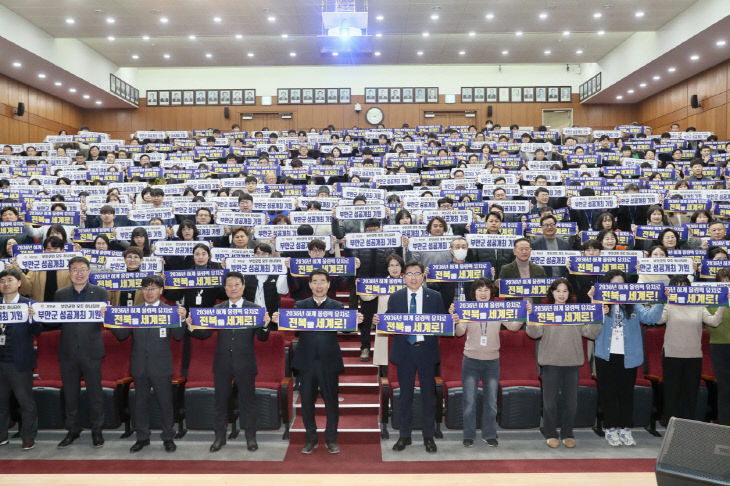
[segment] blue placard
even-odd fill
[[[101,272],[90,274],[89,282],[111,291],[128,291],[141,289],[141,283],[144,278],[149,275],[153,275],[153,273],[139,272]]]
[[[478,278],[484,278],[493,279],[491,263],[486,262],[481,263],[459,263],[437,264],[432,264],[428,266],[427,282],[461,282],[472,281]]]
[[[25,226],[24,222],[20,221],[8,221],[6,222],[0,222],[0,236],[13,236],[22,234],[25,230]]]
[[[730,260],[714,260],[702,259],[701,263],[701,267],[700,274],[701,278],[711,279],[715,279],[715,276],[720,269],[725,268],[730,268]]]
[[[550,278],[535,278],[521,279],[499,279],[499,295],[503,298],[541,297],[546,297],[549,286],[553,283],[554,279]]]
[[[331,309],[280,309],[278,327],[279,330],[295,331],[334,331],[351,332],[357,330],[357,310]]]
[[[688,228],[685,226],[670,226],[648,225],[638,225],[635,229],[635,240],[644,239],[653,240],[657,239],[660,232],[665,229],[668,228],[675,230],[679,235],[681,240],[687,240],[689,232]]]
[[[604,274],[610,270],[620,270],[628,274],[636,273],[637,258],[628,256],[574,256],[569,258],[569,270],[571,274],[582,275],[600,275]]]
[[[505,321],[520,321],[524,322],[527,318],[527,303],[523,300],[517,301],[458,301],[454,302],[456,312],[459,316],[460,320],[465,323],[474,322]]]
[[[169,271],[165,272],[165,288],[172,289],[205,288],[223,287],[225,276],[229,271],[225,269],[199,269],[197,270],[191,270]]]
[[[77,226],[74,230],[73,238],[74,242],[83,243],[92,243],[96,238],[99,234],[104,234],[111,240],[115,238],[115,228],[104,228],[100,227],[94,228],[78,228]]]
[[[406,286],[402,278],[358,278],[356,281],[356,293],[359,295],[371,296],[390,295]]]
[[[264,327],[264,316],[266,312],[266,308],[258,307],[247,307],[233,308],[229,307],[203,308],[190,308],[190,314],[192,319],[192,323],[188,329],[242,329]]]
[[[578,325],[601,324],[603,321],[603,310],[601,304],[539,304],[533,306],[532,312],[528,318],[528,325]]]
[[[134,329],[157,328],[177,328],[181,326],[180,317],[177,307],[155,306],[135,306],[133,307],[107,307],[104,316],[104,326],[110,328],[130,328]]]
[[[350,257],[348,258],[292,258],[290,261],[290,272],[293,277],[307,277],[315,269],[322,268],[328,272],[332,276],[352,276],[356,274],[355,262],[355,258]]]
[[[454,332],[454,326],[452,316],[448,314],[377,314],[379,318],[377,329],[379,333],[416,335],[426,335],[453,336]]]
[[[594,302],[605,304],[631,304],[662,303],[666,302],[666,297],[664,291],[665,287],[663,283],[655,283],[598,283],[595,287]]]
[[[712,202],[703,200],[695,200],[675,199],[665,198],[663,202],[663,210],[668,211],[682,213],[694,212],[700,210],[711,210],[712,206]]]
[[[728,306],[728,286],[698,285],[693,286],[667,286],[667,303],[670,304],[700,306]]]

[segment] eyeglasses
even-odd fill
[[[556,227],[556,224],[554,223],[547,223],[547,222],[540,225],[543,227]]]
[[[157,286],[150,286],[142,288],[142,291],[151,291],[162,290],[162,288]]]
[[[72,274],[84,274],[89,272],[90,270],[87,268],[84,268],[80,269],[71,269],[68,271]]]
[[[405,275],[410,278],[417,278],[422,276],[424,274],[421,272],[409,272],[405,273]]]

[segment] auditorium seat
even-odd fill
[[[33,390],[33,396],[37,405],[38,415],[38,425],[40,429],[63,429],[65,425],[65,419],[64,404],[62,396],[62,383],[58,359],[58,345],[60,337],[60,330],[42,332],[37,338],[37,365],[34,373]]]
[[[215,413],[213,364],[218,338],[218,332],[213,332],[210,338],[203,340],[192,337],[190,344],[190,363],[185,390],[185,399],[186,427],[195,430],[213,430]]]
[[[258,413],[258,429],[278,429],[283,423],[285,430],[282,439],[287,439],[289,435],[289,428],[293,407],[293,379],[285,374],[285,351],[284,347],[285,335],[293,333],[286,332],[272,331],[265,342],[254,338],[256,356],[258,367],[258,374],[256,378],[256,393]]]
[[[515,332],[501,330],[500,335],[501,348],[500,353],[500,370],[499,405],[498,424],[504,428],[539,428],[541,415],[541,392],[536,359],[536,343],[522,330]]]
[[[441,359],[440,366],[440,374],[443,385],[443,394],[445,402],[444,413],[444,425],[450,429],[463,429],[463,400],[462,371],[463,355],[466,337],[444,337],[439,339]],[[481,405],[477,409],[477,425],[481,422]],[[478,392],[478,400],[481,404],[482,396],[481,385]]]
[[[702,332],[701,344],[703,356],[702,361],[702,368],[701,375],[708,392],[708,420],[711,421],[716,420],[717,416],[717,408],[718,404],[717,399],[717,384],[712,367],[710,344],[710,336],[708,331],[705,328]]]
[[[583,351],[585,359],[583,366],[580,367],[580,372],[578,386],[578,404],[575,417],[574,427],[578,428],[583,427],[592,427],[596,424],[598,395],[597,390],[597,384],[592,374],[592,360],[588,360],[588,340],[583,337]]]
[[[652,394],[652,383],[644,375],[643,369],[640,365],[637,369],[637,376],[634,389],[633,427],[648,427],[651,421],[653,405]]]

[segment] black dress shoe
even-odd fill
[[[99,448],[103,446],[105,441],[101,432],[102,431],[93,432],[92,430],[92,443],[94,447]]]
[[[257,442],[255,438],[251,438],[253,439],[247,439],[247,449],[252,452],[258,450],[258,446]]]
[[[140,451],[145,447],[150,445],[150,440],[148,439],[146,440],[138,440],[131,446],[130,451],[131,453],[135,453]]]
[[[173,440],[165,440],[163,441],[164,449],[166,452],[171,453],[176,451],[176,445]]]
[[[393,449],[395,451],[402,451],[407,447],[405,446],[411,445],[412,442],[410,437],[406,438],[399,438],[397,442],[394,444]]]
[[[329,452],[330,453],[334,454],[338,454],[340,451],[339,445],[334,441],[326,441],[326,446]]]
[[[210,446],[209,451],[212,453],[218,452],[226,443],[225,439],[216,439],[212,445]]]
[[[433,438],[424,438],[424,442],[425,448],[428,453],[436,453],[437,451],[437,447],[435,443]]]
[[[473,447],[474,443],[474,440],[472,439],[463,439],[463,446],[467,448]]]
[[[301,451],[302,454],[311,454],[315,448],[317,448],[318,443],[316,442],[306,442]]]
[[[78,433],[68,432],[66,436],[57,446],[59,448],[65,448],[72,444],[80,435],[80,433]]]

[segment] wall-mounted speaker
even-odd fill
[[[18,116],[23,116],[25,111],[25,106],[23,102],[19,102],[17,105],[17,107],[14,113]]]
[[[700,108],[701,106],[699,99],[697,94],[693,94],[690,99],[690,102],[691,106],[693,109]]]
[[[487,110],[487,117],[490,118],[493,116],[493,107],[490,105],[488,105]]]
[[[224,107],[224,117],[225,119],[229,119],[230,117],[230,112],[229,107]]]

